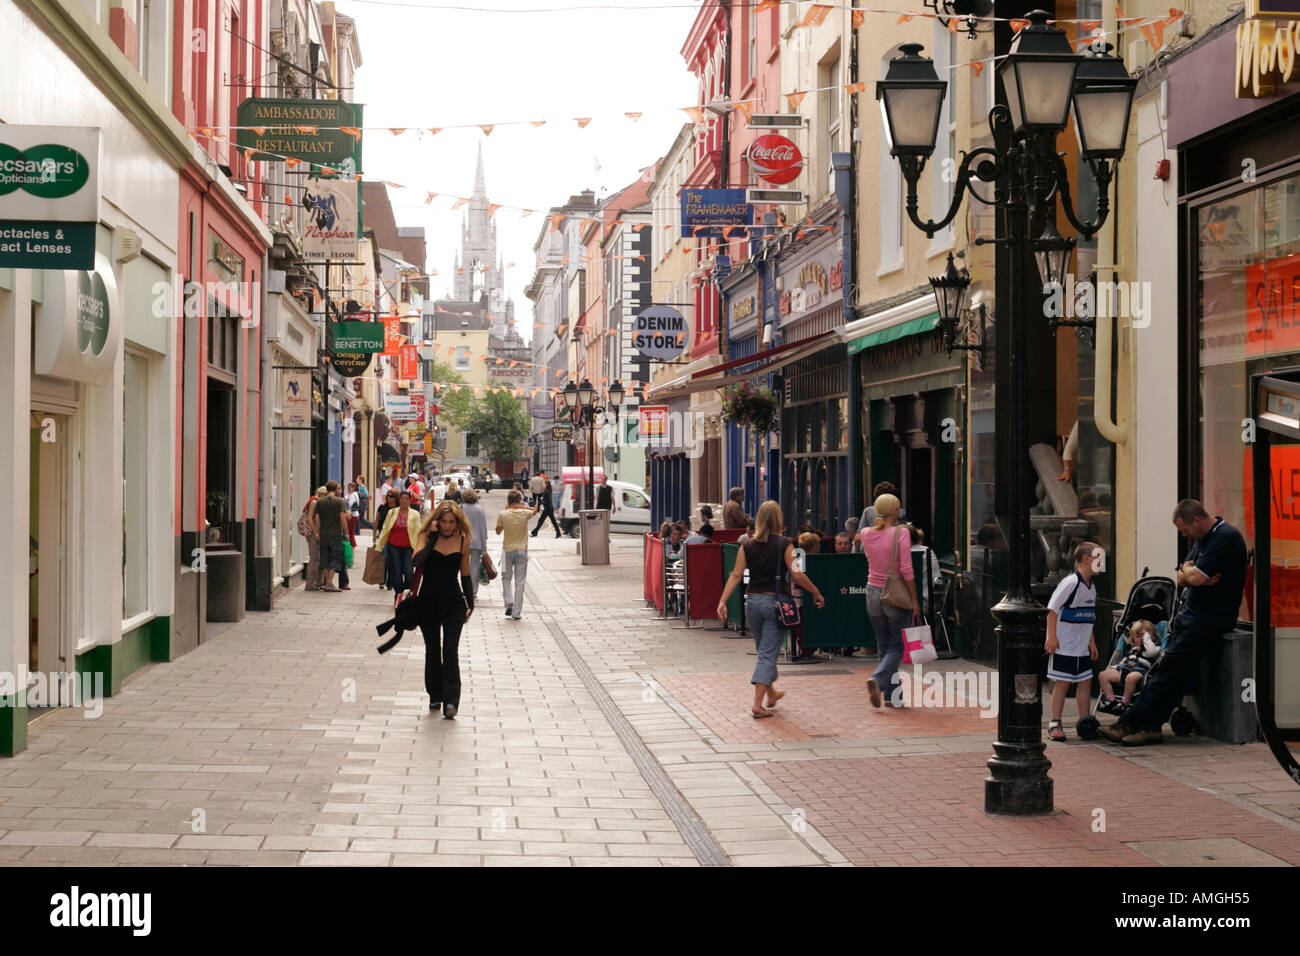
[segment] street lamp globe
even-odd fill
[[[1014,130],[1020,136],[1037,133],[1058,133],[1066,127],[1080,59],[1063,31],[1047,24],[1049,13],[1036,9],[1028,14],[1029,25],[1018,32],[1005,59],[996,68],[1005,90]]]
[[[588,410],[592,407],[595,397],[595,389],[587,378],[584,379],[577,389],[578,402],[582,406],[584,410]]]
[[[1073,94],[1073,112],[1081,155],[1086,160],[1120,158],[1124,152],[1132,101],[1138,80],[1128,74],[1122,60],[1110,54],[1112,46],[1100,43],[1093,46],[1079,64]]]
[[[616,409],[622,406],[625,395],[625,391],[622,384],[619,380],[615,380],[608,388],[608,392],[609,404]]]
[[[1053,220],[1049,220],[1042,235],[1034,242],[1033,251],[1038,267],[1041,281],[1045,287],[1050,284],[1064,285],[1064,281],[1075,245],[1075,240],[1061,236]]]
[[[876,83],[876,97],[880,104],[882,117],[892,156],[924,159],[933,154],[947,82],[937,76],[932,59],[920,56],[922,45],[914,43],[903,43],[899,48],[902,55],[891,59],[885,79]]]
[[[946,346],[951,346],[955,341],[957,331],[965,310],[966,300],[971,282],[969,274],[964,270],[958,271],[955,266],[953,255],[949,253],[944,275],[930,278],[939,314],[941,329]]]
[[[571,412],[576,409],[578,402],[578,388],[571,380],[564,388],[562,393],[564,402],[566,406]]]

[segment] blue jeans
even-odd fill
[[[904,643],[902,631],[907,626],[911,616],[911,610],[896,608],[881,601],[882,587],[868,585],[866,594],[868,614],[876,639],[880,661],[876,670],[872,675],[886,700],[890,700],[897,682],[897,671],[903,655]]]
[[[387,586],[399,595],[409,589],[413,577],[412,566],[413,549],[409,547],[399,547],[390,543],[385,546],[384,550]]]
[[[748,594],[746,600],[746,626],[754,637],[758,659],[751,680],[752,684],[772,685],[778,679],[777,660],[784,638],[785,629],[780,625],[775,606],[776,596],[772,594]]]
[[[480,583],[481,567],[484,552],[483,549],[470,549],[470,574],[474,596],[477,596]]]
[[[504,601],[511,610],[511,616],[516,619],[520,617],[522,608],[528,564],[528,550],[516,550],[504,552],[501,573]]]
[[[1223,627],[1183,613],[1176,616],[1170,626],[1170,636],[1158,668],[1118,722],[1134,729],[1159,731],[1181,701],[1189,686],[1197,677],[1202,659],[1213,642],[1221,638],[1232,626]]]

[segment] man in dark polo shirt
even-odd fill
[[[1115,723],[1101,730],[1108,739],[1131,747],[1163,742],[1161,730],[1196,674],[1208,646],[1235,627],[1244,587],[1247,564],[1247,548],[1240,532],[1220,517],[1211,517],[1199,501],[1184,498],[1174,510],[1173,521],[1181,534],[1195,543],[1178,572],[1178,584],[1186,589],[1181,609],[1170,624],[1170,636],[1160,665],[1130,708]]]
[[[316,502],[316,508],[312,519],[319,541],[321,591],[340,591],[333,583],[333,574],[343,570],[343,541],[345,534],[344,517],[346,502],[337,495],[339,484],[332,480],[326,483],[327,495]]]

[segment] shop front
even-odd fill
[[[763,315],[761,266],[754,263],[744,263],[737,267],[722,284],[723,308],[727,321],[728,352],[731,360],[752,356],[760,350]],[[761,470],[756,471],[755,455],[761,459],[766,449],[756,449],[754,435],[748,430],[727,422],[724,426],[725,462],[725,481],[724,496],[733,487],[744,488],[744,508],[747,515],[754,515],[760,502],[758,495],[758,480]],[[766,443],[767,435],[761,438]]]

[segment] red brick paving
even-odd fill
[[[996,736],[996,717],[981,717],[978,707],[877,709],[870,706],[865,683],[872,669],[869,665],[849,675],[802,674],[794,667],[782,668],[777,687],[788,692],[776,707],[775,717],[757,720],[750,716],[752,693],[749,674],[656,675],[655,680],[726,743],[763,743],[831,738],[866,739],[942,736],[981,733]],[[822,664],[806,666],[830,667],[839,665]]]
[[[786,761],[755,765],[757,772],[790,807],[803,809],[809,822],[855,865],[1013,865],[1157,866],[1156,862],[1124,844],[1131,842],[1201,838],[1233,838],[1293,864],[1300,864],[1300,834],[1202,791],[1185,786],[1091,745],[1052,752],[1057,814],[1042,818],[991,817],[983,812],[987,755],[968,753]],[[1105,810],[1106,832],[1093,832],[1094,809]]]

